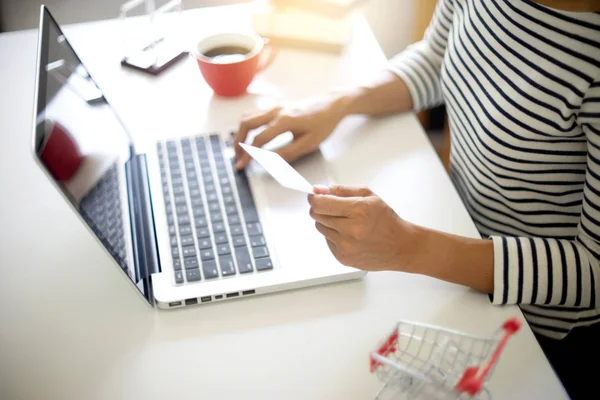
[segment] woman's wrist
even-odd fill
[[[358,99],[361,94],[362,88],[350,88],[352,89],[341,90],[330,93],[329,96],[331,97],[330,104],[330,110],[340,121],[347,116],[357,113],[355,105]]]
[[[422,274],[446,281],[467,286],[486,293],[493,293],[494,275],[494,253],[493,242],[489,240],[467,238],[438,231],[411,224],[410,228],[410,243],[404,243],[403,247],[407,250],[403,257],[405,265],[399,264],[400,268],[406,272]]]

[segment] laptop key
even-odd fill
[[[192,282],[201,280],[201,276],[199,268],[194,269],[186,270],[186,278],[188,282]]]
[[[213,232],[216,233],[220,233],[225,232],[225,225],[221,222],[215,222],[217,223],[213,223],[212,228],[213,226]]]
[[[170,240],[171,247],[177,247],[178,245],[177,237],[176,236],[172,236],[171,235]]]
[[[245,237],[242,235],[238,235],[240,236],[233,236],[233,243],[234,247],[238,247],[245,246],[246,244]]]
[[[273,266],[270,258],[260,258],[262,259],[258,259],[255,261],[257,270],[260,271],[268,270],[273,269]]]
[[[184,258],[184,265],[186,270],[191,269],[195,269],[199,267],[198,259],[195,257]]]
[[[202,227],[206,227],[208,224],[207,219],[204,217],[197,217],[199,218],[195,218],[195,226],[198,228]]]
[[[175,169],[171,169],[171,179],[180,179],[181,177],[181,172],[179,170]]]
[[[216,235],[215,236],[215,242],[217,245],[222,244],[228,243],[228,238],[226,234],[224,233],[220,233]]]
[[[178,258],[179,256],[179,251],[178,247],[173,247],[172,249],[171,247],[172,257],[174,258]]]
[[[239,173],[235,175],[235,183],[238,189],[238,193],[242,194],[246,197],[250,197],[250,191],[249,182],[247,177],[244,173],[243,175],[238,172]]]
[[[176,207],[176,211],[177,215],[186,215],[188,214],[188,210],[187,205],[179,205]]]
[[[215,213],[211,214],[211,221],[214,223],[223,221],[223,217],[221,213],[219,212],[217,213]]]
[[[217,265],[216,260],[208,260],[202,263],[202,267],[205,279],[213,279],[218,277],[219,275],[217,269]]]
[[[195,170],[187,170],[186,173],[187,179],[188,177],[188,182],[197,181],[197,176]]]
[[[266,246],[261,246],[257,247],[254,247],[253,250],[253,255],[255,259],[264,258],[269,256],[269,254],[268,250]]]
[[[241,223],[240,218],[238,214],[233,214],[235,215],[228,215],[228,219],[229,225],[236,225]]]
[[[201,260],[203,261],[210,260],[215,258],[214,253],[215,252],[211,249],[205,249],[201,251]]]
[[[198,245],[201,250],[210,249],[212,248],[212,244],[210,238],[206,238],[204,239],[199,239],[198,244]]]
[[[224,255],[219,258],[219,259],[221,270],[222,277],[223,276],[230,276],[235,274],[236,273],[234,264],[233,259],[231,255]]]
[[[236,258],[238,265],[239,272],[242,274],[252,272],[253,268],[249,253],[247,247],[240,247],[235,250],[236,254]]]
[[[184,257],[187,257],[196,256],[196,250],[194,246],[190,246],[182,248],[182,253]]]
[[[256,222],[251,222],[253,223],[247,223],[246,228],[247,226],[248,235],[255,235],[263,233],[261,228],[260,223]]]
[[[181,205],[186,204],[186,199],[185,195],[178,195],[174,196],[175,205]]]
[[[255,236],[250,236],[250,243],[252,247],[264,246],[267,243],[262,235],[253,235]]]
[[[211,212],[216,211],[220,211],[220,206],[218,202],[212,202],[208,204],[209,211]]]
[[[211,194],[207,195],[207,201],[211,202],[215,202],[218,201],[218,195],[215,193],[209,193]]]
[[[237,214],[237,207],[234,205],[227,205],[225,208],[226,214],[230,215],[235,214]]]
[[[196,233],[198,238],[202,238],[209,237],[210,235],[209,229],[206,227],[196,228]]]
[[[250,209],[252,210],[244,210],[244,217],[246,222],[248,223],[259,222],[258,215],[255,209]]]
[[[194,240],[193,236],[184,236],[182,237],[181,238],[181,243],[182,247],[185,246],[190,246],[194,244]]]
[[[180,271],[182,267],[180,258],[178,257],[173,259],[173,267],[175,271]]]
[[[230,248],[229,243],[225,243],[217,246],[217,252],[219,256],[220,256],[232,253],[231,252]]]
[[[197,208],[203,207],[204,202],[202,198],[201,197],[191,198],[191,203],[194,208],[199,207]],[[185,202],[185,196],[184,198],[184,204]]]
[[[199,152],[204,151],[202,152],[206,152],[206,145],[203,139],[204,138],[199,138],[197,142],[196,143],[196,147]]]
[[[178,224],[182,225],[185,224],[189,224],[190,220],[190,219],[189,215],[182,215],[178,217]]]
[[[192,229],[190,225],[186,225],[182,226],[179,226],[179,231],[180,235],[184,236],[185,235],[189,235],[192,233]]]
[[[182,284],[184,281],[183,275],[182,271],[178,270],[180,271],[175,271],[174,277],[175,275],[175,282],[178,284]]]
[[[205,212],[203,208],[201,207],[194,207],[193,210],[193,216],[196,217],[203,217],[205,216]]]
[[[169,234],[172,235],[176,235],[176,229],[174,225],[169,225],[168,230],[169,228]]]
[[[226,205],[231,204],[235,204],[235,200],[233,196],[231,195],[225,195],[224,197],[223,195],[223,200]]]
[[[231,225],[230,228],[231,234],[232,236],[243,235],[242,225]]]

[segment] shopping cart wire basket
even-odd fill
[[[490,337],[479,337],[442,327],[407,321],[399,321],[391,333],[370,356],[370,369],[385,385],[376,397],[380,400],[395,399],[490,399],[491,395],[485,386],[509,338],[519,330],[521,323],[518,319],[513,317],[505,321],[500,328]]]

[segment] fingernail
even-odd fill
[[[242,169],[242,161],[240,160],[236,162],[235,167],[235,168],[239,170]]]
[[[329,187],[328,187],[324,185],[314,185],[313,188],[314,191],[317,192],[324,194],[326,194],[330,192]]]

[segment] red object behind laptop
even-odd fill
[[[39,152],[41,160],[57,181],[67,181],[73,177],[83,162],[83,157],[76,141],[66,128],[57,122],[53,121],[47,120],[47,133],[45,142]]]

